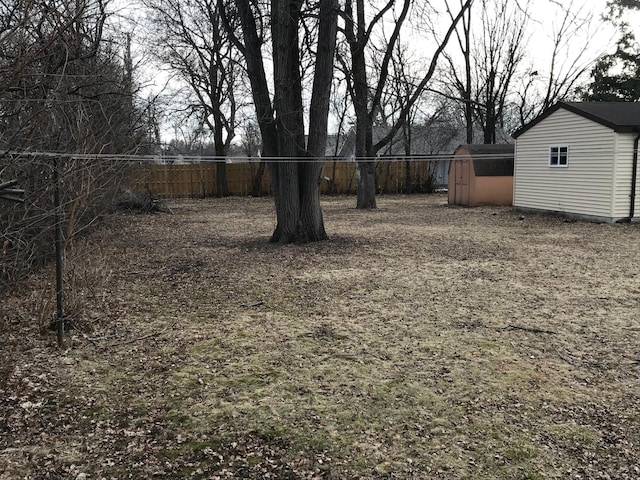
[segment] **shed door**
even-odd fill
[[[469,190],[470,172],[471,162],[467,160],[459,162],[455,172],[455,203],[459,205],[469,205]]]

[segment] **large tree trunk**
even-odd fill
[[[274,99],[271,107],[255,21],[248,0],[236,0],[244,34],[248,73],[251,80],[256,112],[262,135],[264,155],[269,158],[269,169],[276,212],[277,224],[271,238],[272,242],[283,243],[317,241],[327,238],[323,221],[319,193],[319,182],[327,134],[327,121],[337,26],[337,0],[320,0],[318,47],[310,113],[310,133],[309,146],[305,147],[302,89],[298,32],[302,0],[271,0],[271,33],[274,56]]]
[[[356,138],[356,158],[360,158],[365,160],[358,160],[357,193],[357,209],[376,209],[376,184],[375,163],[374,158],[375,154],[372,147],[372,126],[368,119],[363,124],[362,132],[359,133],[362,124],[357,119]]]
[[[318,47],[310,110],[309,144],[305,149],[303,111],[298,30],[302,0],[272,0],[272,33],[274,56],[274,79],[275,91],[274,106],[277,113],[278,145],[280,156],[301,161],[300,163],[285,161],[272,163],[270,171],[275,182],[274,196],[278,223],[271,240],[280,243],[317,241],[327,239],[320,203],[320,188],[319,183],[326,144],[328,115],[336,33],[336,17],[337,5],[335,0],[324,0],[320,1]]]
[[[327,235],[325,230],[320,202],[320,195],[319,180],[322,169],[322,163],[318,162],[310,162],[302,165],[302,171],[300,172],[301,204],[299,228],[297,234],[297,241],[304,242],[317,241],[326,239]]]
[[[298,164],[294,161],[279,161],[270,162],[270,174],[272,185],[272,192],[274,199],[277,220],[276,227],[271,237],[270,241],[276,243],[290,243],[298,241],[297,234],[298,221],[300,217],[300,194],[298,182]]]
[[[272,0],[272,35],[274,58],[274,85],[275,89],[274,104],[278,137],[278,159],[271,162],[270,169],[272,188],[276,209],[277,223],[271,242],[287,243],[295,241],[300,217],[300,190],[298,164],[296,160],[304,159],[304,124],[302,98],[302,89],[299,66],[298,25],[301,6],[301,0],[286,1],[282,0]]]
[[[315,241],[327,238],[320,203],[320,181],[326,150],[327,134],[334,60],[337,32],[337,16],[338,4],[337,0],[321,0],[319,7],[319,22],[318,41],[315,70],[310,108],[309,136],[307,148],[310,161],[301,165],[300,179],[301,189],[301,214],[299,236],[301,241]]]
[[[356,131],[356,158],[365,160],[358,160],[357,195],[357,209],[373,209],[377,208],[376,199],[376,185],[375,164],[372,143],[372,126],[367,114],[364,121],[357,120]]]
[[[376,201],[375,174],[375,165],[373,161],[362,161],[358,163],[357,203],[356,208],[361,209],[373,209],[377,208]]]

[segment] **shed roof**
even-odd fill
[[[473,161],[474,172],[476,176],[513,176],[514,168],[514,144],[468,144],[466,145],[461,145],[456,149],[456,153],[461,149],[467,150]]]
[[[561,108],[569,111],[600,124],[610,128],[617,132],[633,132],[640,128],[640,102],[558,102],[522,128],[513,133],[512,137],[516,138]]]

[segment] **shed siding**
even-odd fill
[[[513,176],[476,176],[473,185],[473,206],[480,205],[512,205],[513,197]]]
[[[631,133],[627,134],[618,134],[616,138],[616,159],[613,200],[613,216],[616,218],[627,218],[630,212],[630,198],[632,178],[633,154],[634,141],[636,134]],[[640,218],[640,201],[639,197],[640,187],[637,183],[636,188],[635,211],[634,218]]]
[[[516,143],[516,158],[514,174],[514,206],[596,216],[613,217],[613,204],[612,189],[614,181],[614,169],[613,154],[616,134],[613,130],[565,110],[560,109],[518,137]],[[553,145],[569,145],[568,167],[550,167],[548,163],[549,149]]]

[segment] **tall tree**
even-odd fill
[[[616,26],[620,34],[615,52],[602,56],[597,62],[592,71],[592,81],[582,96],[587,100],[594,101],[640,101],[640,46],[633,30],[626,19],[625,13],[635,10],[640,10],[640,0],[609,0],[607,4],[608,10],[606,20]]]
[[[449,89],[454,96],[458,96],[464,113],[465,125],[466,143],[470,144],[474,143],[474,113],[476,106],[473,102],[472,97],[473,82],[472,71],[472,52],[471,47],[472,27],[471,23],[472,15],[472,6],[466,10],[456,31],[456,37],[458,46],[464,62],[461,73],[450,54],[445,53],[444,56],[449,66],[449,72],[445,76],[446,82],[450,85]],[[449,16],[453,18],[452,10],[448,10]]]
[[[366,0],[346,0],[343,14],[345,36],[350,47],[351,63],[351,73],[353,85],[351,93],[356,117],[356,143],[355,148],[358,165],[357,208],[364,209],[376,209],[376,192],[374,159],[376,152],[392,141],[407,119],[407,115],[401,111],[387,135],[374,144],[373,139],[373,120],[379,110],[381,100],[389,79],[390,66],[394,50],[399,39],[402,27],[408,17],[413,2],[409,0],[388,0],[377,10],[369,18],[366,12],[374,6],[364,4]],[[376,55],[381,55],[380,74],[375,84],[371,84],[367,61],[367,48],[371,47],[373,31],[384,21],[387,14],[392,15],[394,25],[383,51],[376,51]],[[418,99],[433,76],[439,57],[455,30],[455,26],[472,2],[467,0],[454,18],[432,57],[430,65],[423,77],[416,85],[404,108],[409,110]]]
[[[483,143],[495,143],[497,138],[496,132],[501,125],[507,103],[508,97],[511,92],[515,77],[526,52],[526,37],[530,0],[521,3],[504,0],[483,0],[477,5],[479,22],[471,24],[471,14],[464,18],[457,33],[458,45],[465,61],[463,67],[459,68],[451,55],[446,55],[449,66],[448,83],[454,89],[450,94],[460,99],[465,115],[467,141],[471,143],[473,139],[473,124],[478,125],[482,131]]]
[[[442,93],[449,98],[457,100],[464,112],[468,142],[474,141],[473,128],[481,130],[483,143],[494,143],[499,140],[497,133],[520,127],[551,105],[572,95],[597,54],[592,54],[593,46],[588,40],[577,45],[576,38],[589,38],[595,31],[593,15],[584,3],[574,0],[560,3],[551,0],[549,7],[553,17],[549,36],[536,33],[535,41],[544,42],[549,53],[542,58],[529,58],[532,24],[537,21],[531,14],[532,1],[512,2],[505,0],[482,0],[476,15],[471,13],[463,19],[456,34],[459,52],[448,52],[446,56],[448,68],[443,75]]]
[[[223,27],[221,13],[215,0],[196,0],[185,2],[178,0],[144,0],[153,15],[153,23],[157,40],[155,49],[158,57],[186,86],[189,92],[185,103],[187,116],[196,117],[197,122],[207,126],[213,138],[216,159],[216,191],[218,196],[225,196],[228,192],[226,177],[226,156],[230,145],[235,135],[237,106],[236,93],[242,83],[241,72],[238,63],[239,52]]]
[[[414,91],[414,86],[420,81],[420,74],[423,70],[422,66],[418,64],[406,44],[398,42],[394,50],[391,60],[391,74],[388,82],[388,86],[383,93],[374,123],[381,126],[388,128],[396,122],[399,115],[405,115],[396,139],[387,145],[388,153],[403,153],[407,158],[405,162],[405,185],[403,191],[407,193],[412,193],[418,187],[413,185],[412,172],[411,166],[413,162],[409,158],[412,153],[413,130],[420,113],[424,116],[430,116],[420,111],[421,103],[416,103],[407,108]],[[373,58],[374,71],[379,77],[382,66]],[[398,149],[389,148],[398,139],[402,147]]]
[[[270,95],[262,49],[265,32],[257,27],[265,18],[257,5],[247,0],[236,0],[235,4],[240,21],[244,40],[241,46],[249,78],[263,145],[263,155],[269,159],[269,170],[276,212],[277,224],[270,240],[281,243],[317,241],[327,238],[321,209],[319,183],[327,137],[328,117],[337,30],[337,0],[319,0],[317,4],[308,4],[309,10],[303,12],[303,0],[271,0],[267,18],[270,23],[273,64],[273,100]],[[301,67],[303,58],[300,35],[303,19],[317,18],[314,40],[305,36],[305,44],[312,44],[315,50],[311,97],[308,112],[308,140],[305,139],[305,115]]]
[[[328,145],[327,151],[333,158],[330,172],[325,171],[329,176],[329,188],[328,193],[333,194],[338,193],[337,188],[339,184],[335,181],[338,168],[338,164],[337,159],[344,145],[353,124],[352,108],[348,92],[351,91],[350,82],[350,77],[344,74],[345,70],[342,62],[344,58],[340,53],[340,46],[338,43],[336,53],[336,57],[337,61],[333,84],[330,106],[330,117],[335,123],[333,127],[334,136],[330,146]]]
[[[479,43],[479,48],[476,54],[478,58],[475,75],[478,81],[475,104],[481,108],[475,108],[475,116],[483,131],[483,143],[488,144],[496,143],[496,132],[502,121],[507,100],[514,77],[518,68],[524,57],[526,31],[529,3],[524,4],[524,11],[519,5],[514,9],[510,7],[514,4],[506,0],[482,0],[482,26]]]
[[[512,118],[504,120],[514,129],[520,128],[557,102],[575,97],[580,90],[586,74],[602,53],[594,48],[594,42],[590,41],[598,31],[603,30],[601,22],[596,22],[593,12],[586,3],[579,0],[572,0],[568,2],[556,3],[552,33],[550,37],[551,49],[546,62],[540,61],[538,65],[531,65],[517,76],[521,79],[516,85],[516,92],[513,104]]]

